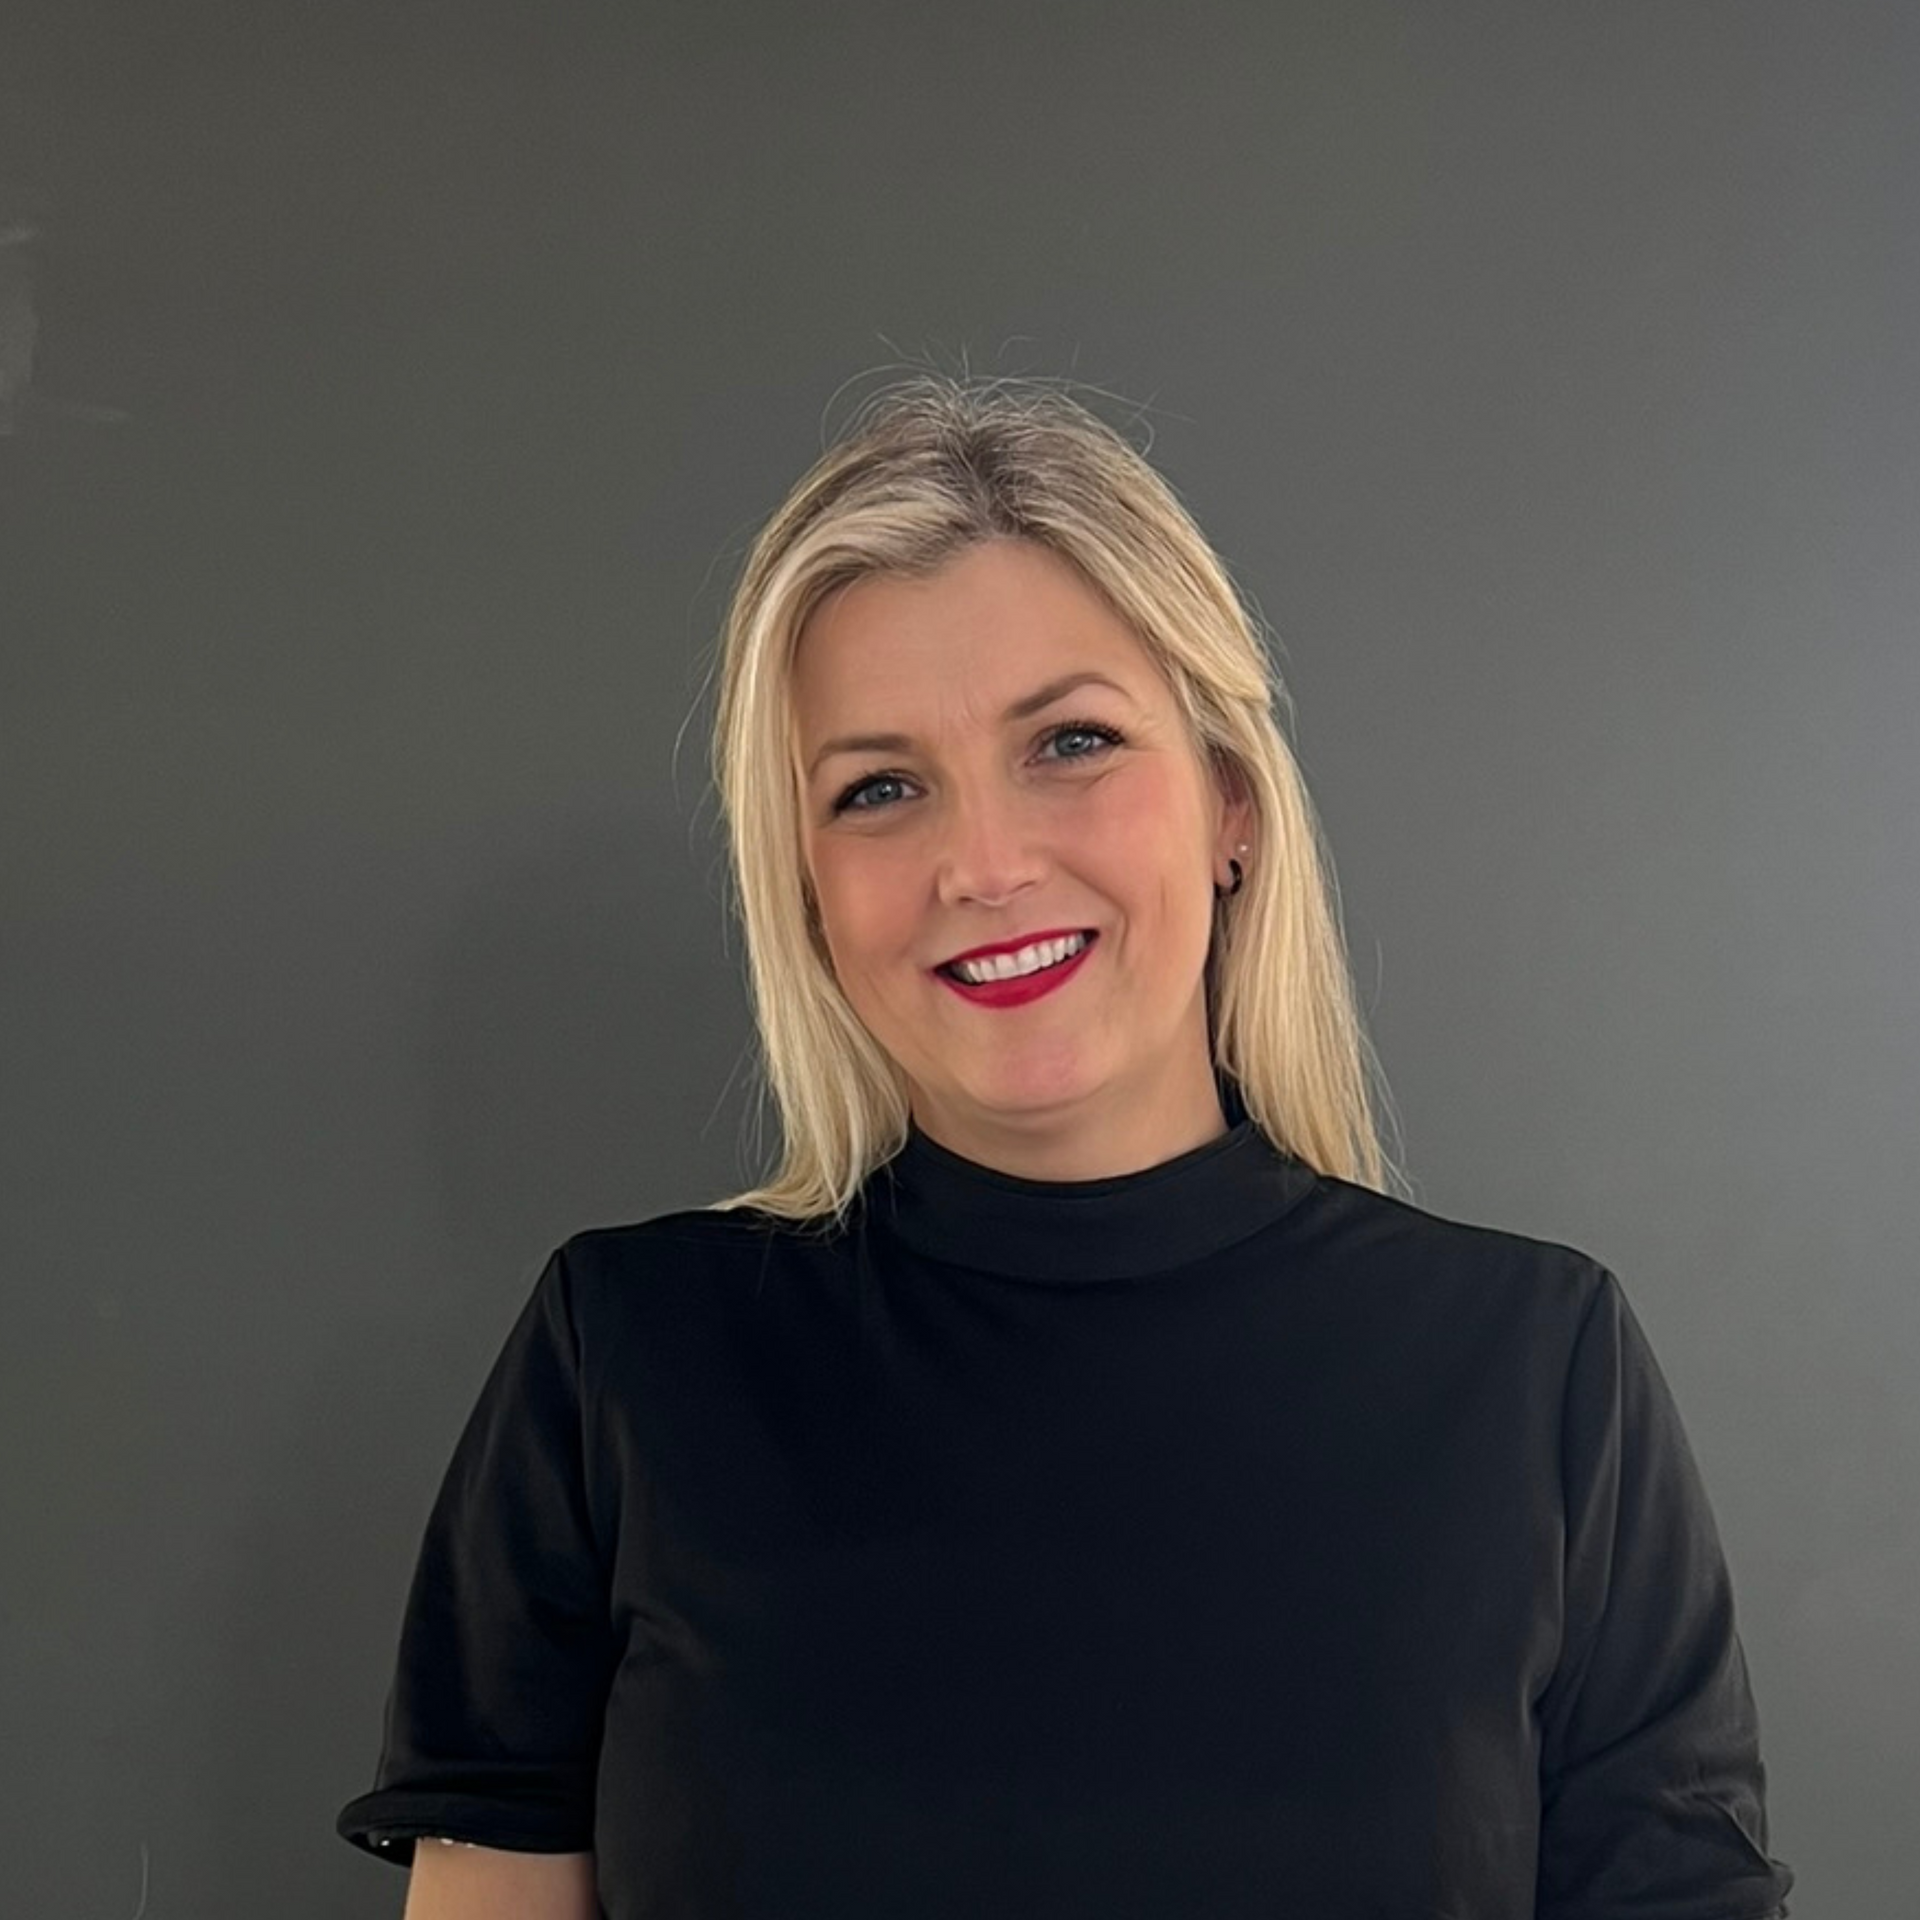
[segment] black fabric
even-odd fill
[[[1578,1251],[1439,1218],[1305,1168],[1235,1111],[1229,1132],[1160,1168],[1090,1184],[1023,1181],[971,1164],[916,1132],[830,1239],[744,1214],[687,1213],[575,1235],[549,1259],[482,1392],[435,1503],[406,1608],[375,1786],[339,1814],[344,1837],[398,1862],[428,1833],[532,1851],[592,1850],[609,1920],[1075,1919],[1750,1920],[1783,1912],[1792,1873],[1769,1856],[1756,1723],[1717,1531],[1668,1388],[1614,1276]]]

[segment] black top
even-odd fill
[[[575,1235],[551,1256],[479,1398],[434,1506],[406,1609],[375,1787],[339,1814],[342,1835],[399,1862],[429,1833],[538,1852],[592,1849],[609,1920],[1273,1920],[1749,1920],[1782,1913],[1793,1875],[1769,1856],[1755,1718],[1716,1526],[1666,1384],[1614,1276],[1577,1250],[1444,1220],[1304,1167],[1242,1119],[1216,1140],[1149,1171],[1088,1183],[1031,1182],[971,1164],[915,1132],[832,1238],[744,1213],[690,1211]]]

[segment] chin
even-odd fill
[[[1045,1116],[1086,1101],[1097,1089],[1097,1082],[1087,1074],[1009,1076],[997,1082],[969,1087],[956,1097],[955,1106],[974,1110],[985,1117],[1009,1121]]]

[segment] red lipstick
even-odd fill
[[[1038,942],[1083,933],[1087,944],[1063,961],[1019,977],[976,984],[963,980],[948,970],[955,962],[950,961],[933,970],[941,983],[973,1005],[992,1008],[1018,1007],[1052,992],[1074,975],[1093,951],[1098,936],[1086,929],[1069,929],[1025,935],[1015,940],[974,949],[956,956],[955,960],[983,958],[1014,951]]]

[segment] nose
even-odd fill
[[[1040,881],[1046,869],[1046,858],[1032,813],[1015,794],[999,789],[977,788],[954,793],[942,811],[936,857],[937,890],[942,905],[967,904],[999,906]]]

